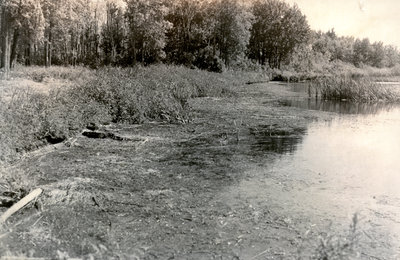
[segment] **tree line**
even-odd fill
[[[367,39],[355,39],[351,37],[338,37],[333,30],[326,32],[316,32],[311,30],[305,17],[296,5],[292,6],[281,0],[255,0],[249,4],[240,0],[0,0],[1,10],[0,14],[1,30],[1,67],[6,71],[17,63],[28,65],[83,65],[95,67],[106,65],[117,66],[130,66],[140,63],[145,65],[160,62],[185,65],[213,71],[220,71],[224,68],[250,66],[255,64],[276,68],[289,64],[297,65],[304,69],[310,60],[331,62],[336,60],[351,63],[357,66],[368,65],[378,67],[390,67],[400,62],[398,49],[379,42],[372,43]]]

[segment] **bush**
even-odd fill
[[[44,84],[52,84],[52,79],[61,79],[69,81],[61,87],[52,89],[48,94],[40,94],[29,88],[14,89],[10,99],[0,99],[0,144],[2,148],[0,152],[0,161],[9,161],[16,158],[22,152],[33,150],[47,143],[58,143],[75,134],[82,129],[89,123],[104,123],[108,122],[129,123],[141,123],[148,120],[153,120],[174,123],[184,123],[190,119],[190,108],[187,101],[191,98],[206,96],[226,96],[232,93],[229,89],[232,84],[241,84],[232,75],[212,73],[198,70],[193,70],[183,67],[159,65],[154,65],[147,67],[137,67],[128,69],[114,68],[105,68],[95,71],[79,68],[60,68],[56,67],[47,69],[35,67],[26,68],[22,67],[13,72],[15,77],[22,78],[26,76],[31,79],[41,81],[47,78],[51,81]]]
[[[189,118],[189,114],[188,99],[196,97],[207,96],[222,96],[229,92],[228,87],[228,82],[221,80],[217,74],[204,72],[199,70],[191,70],[183,67],[157,65],[148,67],[137,67],[133,69],[107,68],[99,70],[92,79],[83,85],[76,86],[72,91],[85,100],[80,102],[89,102],[94,101],[105,107],[109,112],[114,122],[133,123],[140,123],[146,120],[158,120],[170,122],[186,122]]]

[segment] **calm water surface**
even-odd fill
[[[257,200],[268,200],[271,204],[276,202],[276,206],[283,212],[296,217],[303,216],[303,223],[309,221],[311,226],[323,219],[335,222],[349,223],[353,213],[359,213],[362,219],[364,232],[368,234],[364,239],[363,245],[369,245],[370,252],[381,252],[384,259],[400,259],[400,106],[392,104],[354,104],[346,102],[333,102],[304,98],[286,100],[282,105],[308,109],[332,112],[336,113],[332,121],[317,121],[310,124],[305,132],[297,142],[284,152],[265,169],[256,169],[261,175],[269,177],[261,181],[257,180],[243,181],[239,187],[239,193],[248,194]],[[298,87],[288,86],[294,91],[301,92],[304,87]]]

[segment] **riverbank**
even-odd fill
[[[342,254],[349,258],[360,253],[390,256],[389,244],[384,236],[379,240],[360,238],[365,244],[358,245],[356,241],[351,242],[347,233],[353,218],[340,212],[309,211],[311,200],[300,200],[306,196],[300,190],[315,187],[326,177],[313,174],[303,181],[268,168],[285,154],[294,151],[301,141],[310,122],[328,122],[337,114],[284,106],[281,101],[293,97],[306,97],[307,93],[294,93],[284,85],[272,83],[231,85],[229,89],[235,95],[190,98],[187,105],[191,110],[191,120],[182,125],[151,121],[140,124],[110,123],[92,131],[103,135],[75,135],[63,142],[47,146],[28,154],[6,170],[10,173],[19,172],[28,180],[44,190],[44,194],[33,204],[17,213],[1,230],[0,247],[4,255],[20,255],[53,259],[83,258],[146,259],[296,259],[318,258],[322,253]],[[322,240],[327,246],[321,247]]]
[[[274,153],[286,148],[277,139],[270,144],[263,142],[264,137],[285,135],[299,138],[307,123],[322,116],[317,112],[308,112],[279,106],[278,97],[293,95],[281,90],[281,86],[256,84],[231,87],[238,96],[226,97],[206,97],[191,99],[189,104],[193,114],[193,120],[186,124],[145,123],[140,125],[127,125],[113,124],[102,127],[102,131],[109,131],[126,139],[121,141],[110,139],[92,139],[79,135],[66,142],[45,147],[27,156],[7,171],[22,171],[27,180],[35,180],[35,187],[42,187],[45,192],[38,202],[39,206],[26,208],[13,218],[4,230],[1,242],[2,248],[11,255],[28,254],[38,257],[58,257],[63,254],[72,257],[93,256],[98,257],[117,256],[126,257],[130,256],[198,258],[219,255],[229,257],[255,254],[259,248],[252,249],[252,245],[258,238],[244,230],[256,227],[254,217],[263,228],[259,231],[267,235],[269,228],[287,230],[284,218],[277,213],[264,211],[262,216],[244,202],[244,207],[235,213],[221,196],[221,192],[243,179],[242,170],[250,165],[263,164],[258,158],[278,156]],[[290,236],[294,239],[297,235],[296,230],[290,230]],[[321,115],[327,120],[330,115]],[[267,220],[272,222],[268,229]]]

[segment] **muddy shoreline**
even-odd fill
[[[224,98],[197,98],[190,101],[193,121],[183,125],[148,123],[140,125],[117,125],[101,126],[101,130],[126,138],[121,140],[106,138],[99,139],[78,135],[67,142],[42,148],[15,164],[11,170],[16,169],[23,171],[29,179],[35,180],[44,191],[39,200],[12,217],[3,229],[0,246],[5,255],[66,259],[76,257],[86,259],[283,259],[309,258],[314,254],[319,242],[318,237],[337,216],[308,216],[302,205],[285,205],[295,191],[312,184],[272,175],[267,171],[260,176],[260,172],[283,153],[295,148],[311,122],[331,120],[335,114],[282,106],[281,101],[289,97],[306,95],[292,92],[277,83],[262,83],[235,87],[238,95]],[[270,194],[287,194],[286,198],[262,197],[247,192],[250,188],[243,189],[243,185],[253,185],[258,182],[261,188],[271,188]],[[339,225],[334,228],[340,232],[348,228],[348,219],[336,219]],[[290,137],[291,142],[282,142],[281,136]]]

